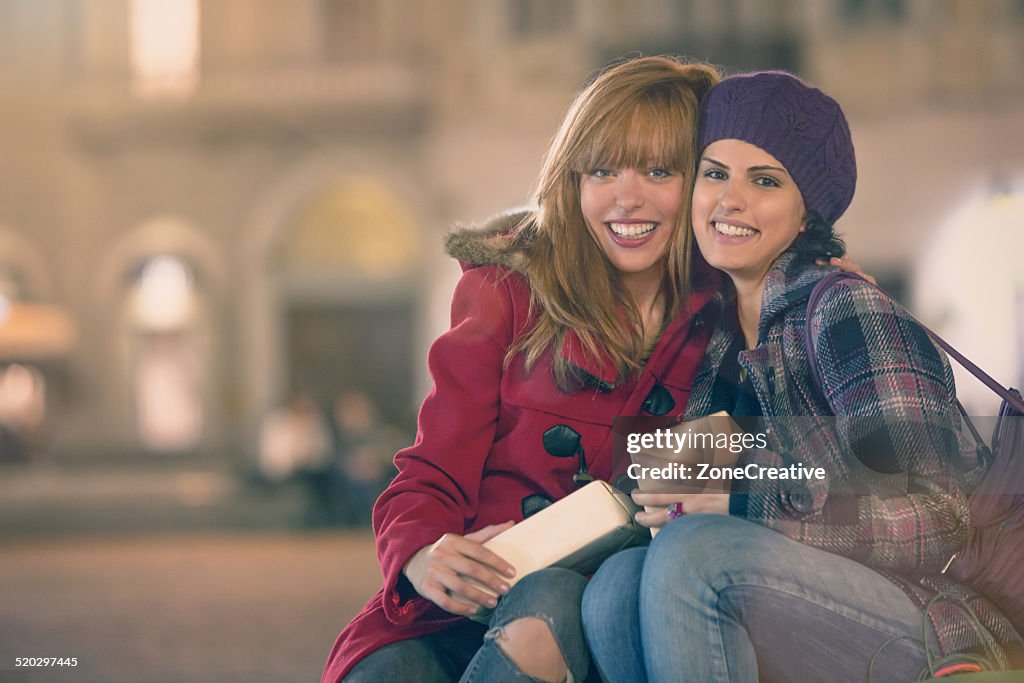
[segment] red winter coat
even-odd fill
[[[700,316],[680,316],[669,323],[642,371],[631,381],[614,387],[614,373],[581,359],[579,340],[570,334],[561,352],[596,380],[576,393],[564,393],[553,382],[549,351],[527,376],[520,357],[503,367],[506,350],[529,328],[530,287],[523,276],[495,265],[466,266],[452,298],[451,328],[431,346],[428,362],[435,386],[420,408],[416,443],[395,455],[398,475],[376,503],[372,521],[385,584],[337,638],[323,673],[323,682],[339,682],[360,659],[388,644],[442,630],[463,620],[417,595],[401,570],[414,553],[447,533],[466,534],[491,524],[520,519],[539,502],[557,500],[576,489],[572,478],[578,467],[577,457],[554,457],[545,451],[541,435],[553,426],[563,424],[579,433],[591,476],[611,482],[629,463],[612,462],[612,422],[617,416],[652,414],[682,415],[708,340],[710,325],[701,324]],[[715,293],[711,288],[694,293],[691,310],[700,311]]]

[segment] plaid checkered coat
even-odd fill
[[[942,591],[967,602],[999,642],[1017,649],[1021,639],[997,610],[980,596],[940,575],[947,561],[964,543],[969,512],[963,492],[980,481],[987,464],[961,433],[952,372],[945,356],[901,307],[876,288],[858,280],[843,280],[831,287],[820,300],[810,321],[825,396],[816,389],[809,369],[804,337],[807,300],[816,282],[835,268],[807,265],[790,252],[780,257],[767,276],[756,348],[740,352],[739,363],[751,381],[764,418],[770,449],[748,453],[742,461],[782,467],[794,463],[826,469],[827,477],[820,481],[755,480],[746,483],[745,495],[733,495],[729,512],[765,525],[803,543],[859,561],[893,580],[923,609]],[[687,417],[699,417],[713,410],[715,381],[725,355],[739,330],[727,304],[719,316],[687,408]],[[943,599],[928,611],[944,654],[980,648],[982,639],[959,607]],[[1003,657],[1003,647],[986,642],[997,660]],[[889,472],[899,476],[865,477],[864,473]]]

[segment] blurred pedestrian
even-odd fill
[[[374,502],[396,473],[392,460],[399,438],[396,431],[383,423],[373,402],[367,394],[359,390],[350,390],[343,393],[336,399],[333,414],[336,437],[337,466],[340,471],[336,481],[344,483],[343,490],[334,490],[333,495],[343,494],[350,524],[369,525]],[[336,500],[328,504],[338,508]]]
[[[274,409],[267,414],[261,426],[258,465],[260,473],[265,480],[272,483],[282,483],[293,477],[302,470],[317,469],[330,460],[330,443],[325,420],[312,398],[304,393],[297,393],[287,405]]]

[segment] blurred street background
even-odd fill
[[[0,0],[0,607],[0,681],[316,680],[336,633],[380,584],[368,524],[371,502],[393,474],[389,459],[414,436],[416,408],[430,387],[425,361],[429,342],[446,328],[448,301],[459,270],[441,251],[441,236],[456,222],[476,222],[527,201],[546,146],[576,90],[601,66],[624,55],[670,53],[719,64],[726,71],[789,69],[838,98],[849,115],[859,162],[858,195],[840,226],[852,254],[885,288],[1005,384],[1024,385],[1024,0]],[[14,657],[78,656],[76,670],[14,670]],[[999,401],[961,375],[961,394],[971,413],[990,415]]]
[[[158,534],[4,543],[0,580],[4,592],[0,633],[0,680],[41,682],[228,681],[316,681],[336,633],[381,584],[371,539],[365,534],[314,534],[301,536],[263,533],[253,534]],[[76,667],[14,668],[15,657],[77,657]]]

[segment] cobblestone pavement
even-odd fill
[[[0,561],[0,681],[95,681],[104,683],[158,681],[226,681],[267,682],[316,681],[337,632],[379,587],[380,577],[369,532],[292,534],[252,533],[3,540]],[[15,657],[78,657],[78,667],[15,668]]]

